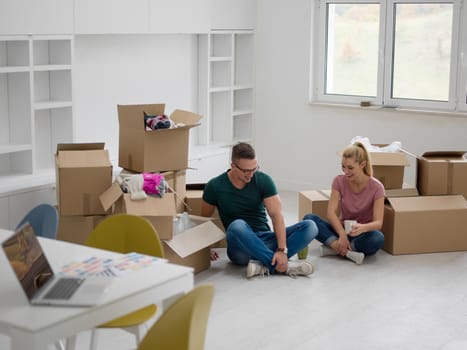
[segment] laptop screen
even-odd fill
[[[4,251],[28,298],[31,299],[49,279],[53,278],[53,272],[47,260],[36,236],[31,225],[27,223],[22,226],[9,238],[3,242],[2,246]]]

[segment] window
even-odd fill
[[[311,96],[313,101],[343,104],[358,104],[363,101],[368,101],[374,105],[432,110],[467,111],[467,63],[463,53],[467,46],[467,34],[462,37],[461,33],[467,33],[467,11],[462,8],[462,0],[388,0],[384,1],[340,0],[317,0],[315,11],[313,45],[312,86]]]

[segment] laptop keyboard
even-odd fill
[[[45,294],[44,299],[61,299],[65,300],[70,298],[78,288],[85,279],[79,278],[60,278],[50,290]]]

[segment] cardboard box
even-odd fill
[[[400,189],[403,185],[404,173],[405,167],[409,165],[409,162],[406,154],[402,152],[369,152],[374,172],[373,176],[384,184],[385,189]],[[375,145],[378,146],[386,146],[384,145]]]
[[[113,207],[113,213],[124,213],[136,215],[144,217],[152,223],[156,230],[161,240],[168,239],[172,239],[173,235],[173,228],[174,216],[176,215],[175,198],[174,193],[165,193],[163,197],[149,196],[143,200],[132,200],[129,193],[123,193],[118,183],[113,183],[100,197],[101,202],[103,207],[108,210]]]
[[[201,206],[202,200],[203,190],[186,190],[185,202],[187,207],[186,210],[190,215],[201,216]],[[225,229],[220,219],[218,211],[217,212],[217,208],[211,218],[213,223],[217,225],[222,232],[225,232]],[[225,238],[224,239],[215,244],[213,247],[218,248],[227,248],[227,242]]]
[[[96,226],[100,222],[108,216],[59,216],[59,223],[57,235],[57,239],[74,243],[81,244],[85,244],[89,236]]]
[[[225,238],[224,232],[208,218],[193,216],[189,216],[191,221],[195,226],[174,235],[173,239],[169,240],[163,241],[164,253],[166,259],[173,263],[193,267],[196,273],[204,270],[210,268],[210,250],[213,245]]]
[[[309,190],[299,192],[298,217],[299,221],[303,220],[304,215],[311,213],[317,215],[326,220],[327,220],[327,210],[329,198],[330,198],[331,190]]]
[[[172,171],[164,172],[162,174],[170,187],[174,191],[175,197],[175,204],[177,213],[182,213],[186,210],[185,208],[186,186],[186,170],[180,170],[176,171]]]
[[[382,230],[385,236],[384,249],[393,255],[405,254],[443,252],[467,250],[467,202],[463,196],[458,195],[450,196],[435,196],[401,197],[388,198],[385,208],[383,226]]]
[[[437,152],[425,152],[421,157],[417,158],[417,186],[421,195],[438,195],[461,194],[467,199],[467,160],[465,157],[466,151],[441,151]]]
[[[60,215],[103,215],[107,212],[102,206],[99,199],[100,194],[110,187],[112,183],[112,165],[110,161],[108,151],[104,149],[104,143],[91,143],[77,144],[58,144],[55,159],[57,188],[56,186],[57,200]]]
[[[119,166],[126,169],[138,172],[158,172],[174,170],[182,170],[188,167],[189,132],[191,128],[199,125],[199,121],[203,116],[182,110],[176,110],[170,115],[170,119],[175,123],[185,125],[175,128],[145,131],[144,114],[157,115],[164,114],[165,104],[145,104],[143,105],[118,105],[119,129]]]

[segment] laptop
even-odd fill
[[[76,277],[56,276],[50,265],[48,260],[43,251],[31,225],[29,223],[25,223],[11,236],[2,243],[2,247],[11,266],[20,284],[31,304],[44,305],[71,306],[95,306],[108,290],[113,278],[96,276]]]

